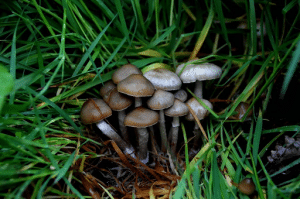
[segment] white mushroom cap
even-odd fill
[[[257,33],[257,37],[266,36],[267,32],[266,34],[266,27],[264,22],[262,23],[263,27],[262,28],[263,32],[261,32],[261,21],[257,21],[256,26]],[[243,22],[239,24],[237,28],[240,29],[248,29],[248,26],[246,22]]]
[[[167,91],[161,90],[156,90],[154,94],[147,102],[148,107],[152,109],[153,110],[160,110],[165,109],[171,107],[174,103],[174,99],[175,99],[173,94]]]
[[[178,90],[178,91],[174,93],[174,97],[182,102],[186,101],[188,96],[188,95],[186,91],[182,89]]]
[[[148,79],[154,86],[158,91],[158,89],[170,91],[171,90],[177,90],[181,88],[182,83],[180,79],[175,73],[164,68],[157,68],[152,70],[151,70],[144,73],[144,77]]]
[[[209,111],[198,102],[195,98],[190,98],[186,103],[195,113],[198,119],[201,120],[205,118],[209,113]],[[186,114],[186,119],[190,121],[194,121],[195,120],[192,114],[190,112],[187,116]],[[211,109],[213,108],[212,104],[207,100],[203,99],[200,99]]]
[[[169,108],[164,111],[165,115],[169,116],[170,117],[178,117],[186,115],[189,113],[189,110],[186,104],[177,99],[175,99],[173,106]]]
[[[176,74],[179,75],[180,73],[180,78],[183,82],[184,83],[190,83],[198,81],[210,80],[215,79],[220,77],[222,73],[222,69],[216,65],[211,63],[197,64],[190,64],[186,63],[188,64],[182,64],[178,66],[176,70]],[[185,65],[185,69],[184,67]]]

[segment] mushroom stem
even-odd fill
[[[202,81],[197,80],[195,83],[194,93],[198,98],[203,99],[203,85]]]
[[[154,152],[160,152],[159,146],[158,146],[156,141],[155,138],[154,130],[153,126],[150,126],[149,128],[150,130],[150,134],[149,132],[150,136],[151,146],[151,151]]]
[[[103,133],[104,134],[112,140],[115,141],[118,146],[123,150],[125,154],[129,154],[130,155],[134,158],[136,158],[134,151],[134,148],[130,145],[125,142],[112,128],[110,125],[103,120],[102,120],[96,124],[97,126]]]
[[[135,107],[139,107],[142,106],[142,101],[141,97],[136,97],[135,100]]]
[[[199,143],[201,136],[199,129],[199,127],[197,123],[195,122],[194,130],[193,132],[195,136],[194,139],[192,149],[196,150],[196,151],[198,150],[200,145]]]
[[[149,134],[146,128],[138,128],[137,131],[139,135],[138,136],[139,153],[139,158],[142,163],[146,164],[149,160],[149,155],[147,146],[148,144]]]
[[[171,149],[174,154],[176,153],[176,149],[178,138],[178,133],[180,124],[179,119],[179,117],[173,117],[173,120],[171,129],[170,133],[171,139]]]
[[[123,111],[118,111],[119,126],[121,133],[122,136],[124,140],[128,143],[130,143],[129,134],[128,136],[127,128],[124,124],[124,120],[126,115],[125,112],[125,110],[121,110]]]
[[[166,153],[168,146],[166,131],[165,123],[164,112],[165,111],[161,110],[159,112],[160,117],[159,121],[159,125],[161,137],[161,149],[163,153]]]

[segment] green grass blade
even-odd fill
[[[262,112],[260,109],[256,125],[255,131],[253,137],[253,151],[252,149],[253,157],[255,165],[257,165],[257,161],[259,154],[258,154],[260,142],[261,137],[262,133],[262,120],[263,120],[262,116]]]
[[[35,91],[28,87],[24,89],[26,90],[26,91],[36,96],[39,96],[39,99],[45,102],[49,105],[53,107],[58,113],[68,121],[75,130],[81,134],[82,134],[81,130],[74,122],[64,110],[63,110],[54,103],[47,98],[45,96],[41,95]]]
[[[300,43],[299,41],[293,54],[291,61],[288,67],[287,71],[282,87],[280,95],[281,99],[283,99],[288,88],[290,82],[292,78],[293,77],[297,67],[300,60]]]
[[[83,66],[83,65],[89,57],[91,53],[95,48],[96,46],[99,42],[102,37],[110,26],[114,20],[116,16],[111,20],[111,21],[100,33],[97,37],[92,43],[84,55],[74,71],[72,77],[76,76]]]

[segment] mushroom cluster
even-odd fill
[[[196,82],[195,89],[195,95],[203,101],[207,107],[212,109],[212,105],[208,100],[202,99],[202,81],[218,78],[222,72],[221,68],[213,64],[202,64],[196,65],[190,62],[179,66],[175,73],[163,68],[158,68],[148,71],[143,74],[137,67],[131,64],[124,65],[115,71],[112,77],[112,81],[107,81],[100,90],[100,95],[103,99],[88,99],[83,105],[81,111],[81,121],[85,124],[97,123],[97,126],[105,135],[116,143],[124,153],[130,155],[135,158],[137,156],[141,162],[145,164],[149,162],[149,151],[148,149],[149,135],[147,128],[157,124],[159,128],[159,134],[154,136],[159,138],[161,145],[159,150],[163,153],[170,152],[176,153],[179,128],[180,124],[179,117],[183,116],[190,121],[194,121],[196,116],[200,121],[209,114],[209,111],[198,102],[194,97],[185,102],[189,96],[186,91],[181,89],[182,83],[187,83]],[[116,111],[118,115],[118,120],[119,128],[120,134],[117,133],[104,119],[112,115],[112,111]],[[198,125],[195,123],[194,133],[196,138],[192,150],[197,150],[200,134]],[[138,144],[135,150],[134,145],[130,143],[134,140],[130,136],[129,130],[135,129]],[[167,133],[165,115],[173,118],[169,133]],[[195,114],[190,113],[191,108]],[[134,106],[130,106],[134,103]]]

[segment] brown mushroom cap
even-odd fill
[[[170,117],[178,117],[186,115],[189,113],[189,110],[186,104],[177,99],[175,99],[173,106],[168,109],[166,109],[164,113],[166,113],[164,114]]]
[[[147,103],[148,107],[152,109],[153,110],[160,110],[165,109],[171,107],[174,103],[174,99],[175,99],[173,94],[167,91],[161,90],[156,90],[153,96],[149,99],[148,99]]]
[[[159,121],[159,115],[157,112],[141,107],[139,107],[135,109],[126,116],[124,122],[125,126],[140,128],[145,128],[151,126],[155,124]]]
[[[238,112],[232,117],[235,119],[242,119],[248,110],[249,108],[249,104],[245,102],[242,102],[236,107],[235,112]],[[250,118],[252,116],[253,112],[254,111],[250,110],[248,116],[246,117]]]
[[[253,192],[254,194],[254,192],[256,188],[254,183],[252,179],[250,178],[246,178],[244,179],[238,184],[237,188],[243,193],[247,195],[251,195]]]
[[[186,103],[195,113],[198,119],[201,120],[205,118],[209,113],[209,111],[198,102],[195,98],[190,98]],[[190,121],[194,121],[195,120],[192,114],[190,112],[187,116],[186,114],[186,119]],[[203,99],[201,99],[208,107],[212,109],[213,107],[211,103],[207,100]]]
[[[154,86],[156,89],[167,90],[165,91],[177,90],[181,88],[182,83],[179,77],[175,73],[164,68],[157,68],[146,72],[144,75],[144,77],[148,79]]]
[[[133,74],[142,74],[142,73],[135,65],[131,64],[127,64],[125,65],[124,65],[115,71],[112,76],[112,79],[115,84],[117,84],[121,81],[128,77],[129,76]]]
[[[89,124],[96,123],[112,115],[112,111],[110,107],[101,99],[88,99],[83,105],[80,112],[81,122],[84,124]]]
[[[100,92],[100,96],[102,96],[102,97],[107,93],[111,91],[112,89],[116,88],[116,86],[111,80],[109,81],[108,81],[101,87]]]
[[[119,92],[128,95],[136,97],[143,97],[152,96],[155,90],[155,89],[151,82],[144,77],[143,75],[137,74],[132,74],[125,79],[118,83],[117,87],[118,91]]]
[[[118,92],[116,86],[115,88],[110,91],[110,92],[103,96],[103,100],[107,103],[110,108],[115,111],[120,111],[124,110],[130,106],[133,102],[130,98]]]

